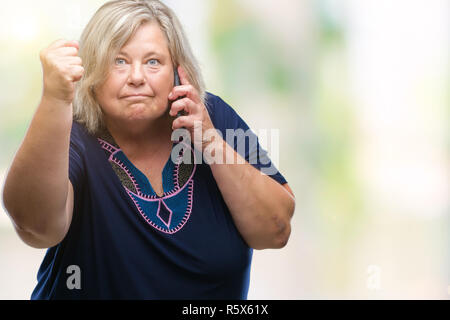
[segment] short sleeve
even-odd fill
[[[69,178],[74,188],[75,192],[79,191],[83,183],[85,170],[83,157],[84,145],[82,138],[82,129],[78,123],[74,122],[72,128],[70,139],[69,158]]]
[[[282,185],[287,183],[286,179],[278,170],[272,162],[267,151],[263,148],[260,145],[258,136],[252,131],[246,123],[237,113],[234,109],[220,98],[209,93],[207,95],[206,105],[212,121],[216,129],[221,133],[223,138],[231,146],[249,163],[257,169],[275,180]]]

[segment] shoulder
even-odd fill
[[[234,108],[226,102],[220,97],[211,93],[207,92],[205,101],[206,107],[209,113],[212,122],[217,129],[222,129],[233,128],[239,125],[243,121]]]
[[[72,124],[72,127],[70,136],[70,140],[71,146],[75,147],[76,148],[80,151],[84,151],[86,147],[86,142],[89,138],[89,135],[86,129],[83,125],[79,123],[74,120]]]
[[[234,111],[234,109],[220,97],[209,92],[207,92],[206,95],[205,101],[207,108],[210,113],[220,113]]]
[[[71,135],[75,136],[73,137],[81,138],[85,137],[88,133],[84,125],[80,123],[75,120],[73,120],[72,125]]]

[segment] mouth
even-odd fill
[[[145,95],[129,95],[122,97],[122,99],[129,100],[144,100],[149,98],[151,96]]]

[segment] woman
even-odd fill
[[[40,53],[44,76],[43,95],[23,142],[12,164],[5,183],[3,195],[4,204],[21,239],[32,247],[48,249],[38,273],[38,282],[31,299],[243,299],[247,298],[252,249],[281,248],[287,243],[295,201],[286,181],[279,172],[269,176],[261,174],[262,161],[252,164],[247,161],[257,149],[247,150],[241,155],[236,152],[236,144],[224,142],[220,134],[227,129],[249,130],[247,126],[231,107],[216,96],[206,93],[199,70],[178,20],[170,9],[157,0],[109,1],[97,11],[83,32],[79,43],[60,39]],[[195,142],[172,140],[174,130],[184,130],[192,136]],[[199,162],[199,156],[207,159],[222,157],[221,161]],[[174,86],[178,72],[181,84]],[[261,159],[268,155],[259,150]],[[184,161],[189,156],[196,161]]]

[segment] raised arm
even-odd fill
[[[81,59],[78,55],[78,42],[59,40],[40,52],[40,57],[43,70],[43,92],[41,101],[34,115],[25,137],[15,156],[6,178],[3,193],[3,200],[4,206],[12,221],[17,232],[23,241],[32,247],[41,248],[47,248],[58,244],[66,235],[72,218],[73,204],[73,189],[68,176],[70,135],[72,124],[72,102],[74,97],[75,83],[80,80],[84,72]]]
[[[200,99],[198,92],[188,81],[184,69],[180,66],[178,70],[182,85],[174,88],[168,98],[173,101],[169,115],[175,116],[181,110],[188,112],[188,116],[182,116],[173,121],[172,126],[174,130],[184,127],[189,130],[197,149],[202,151],[205,160],[209,162],[212,173],[234,220],[236,226],[243,238],[249,246],[255,249],[282,248],[287,244],[291,231],[291,221],[295,208],[295,198],[288,184],[282,185],[267,175],[262,175],[260,171],[251,165],[218,135],[216,131],[204,104]],[[208,160],[209,154],[214,157],[217,162]],[[178,96],[184,98],[177,100]],[[196,136],[200,132],[200,137]]]

